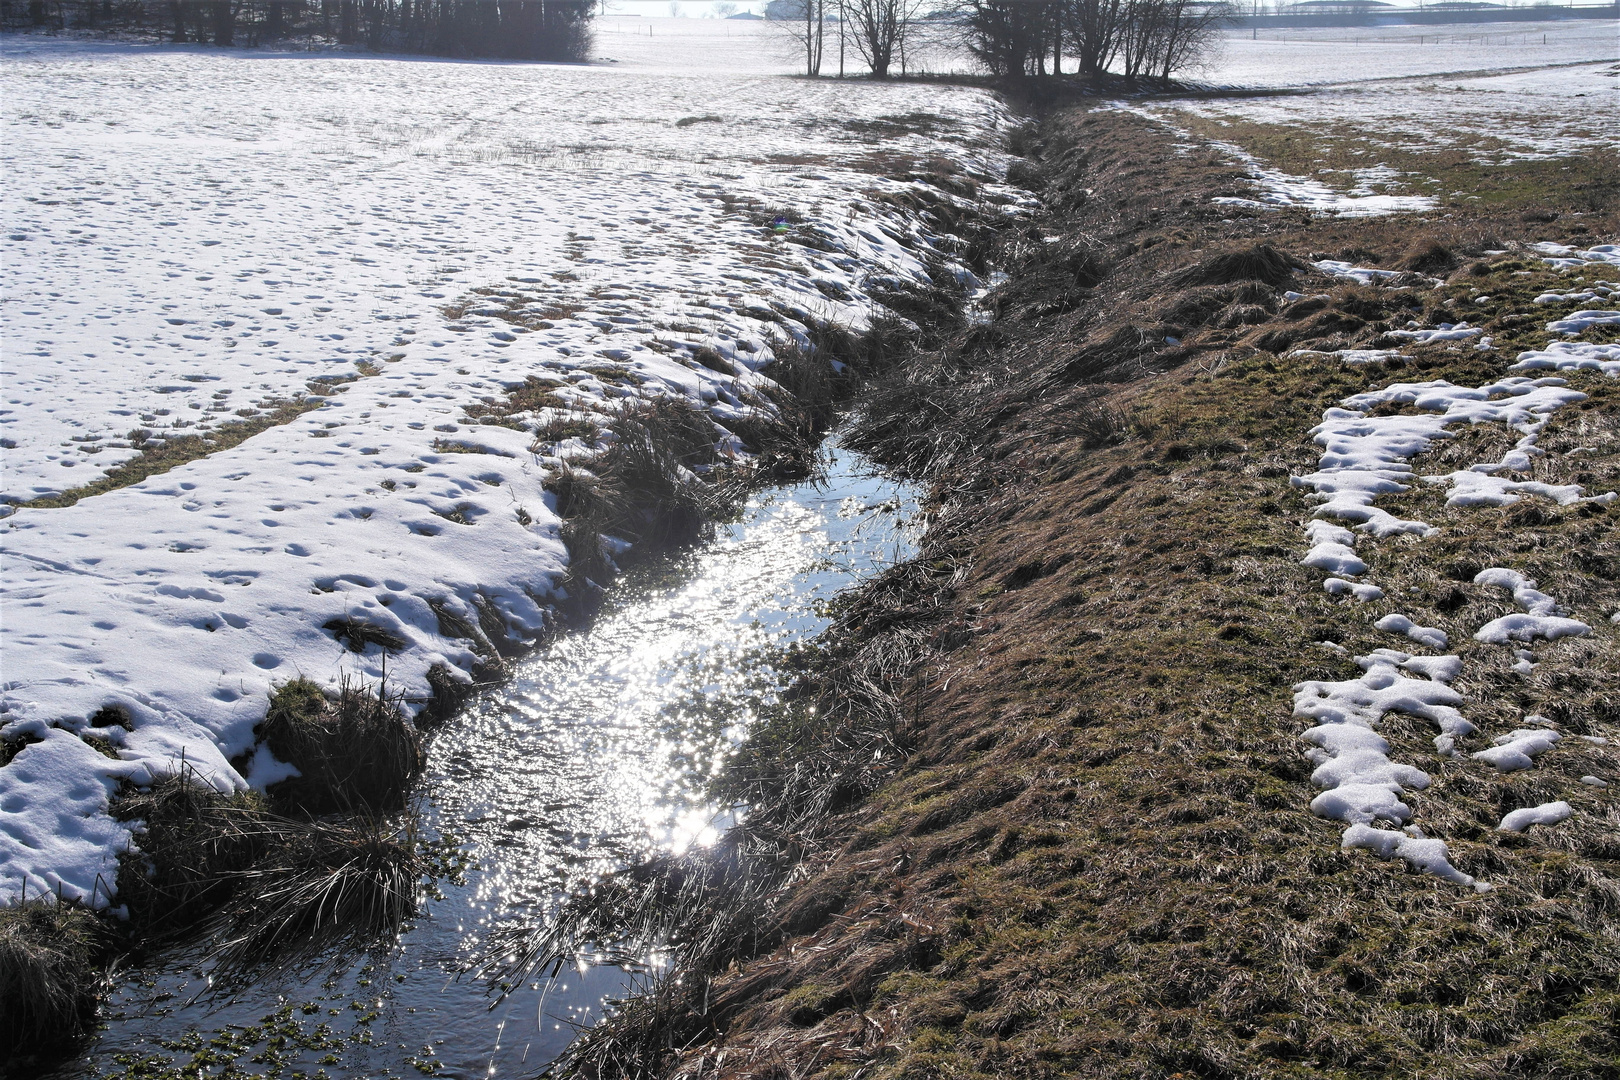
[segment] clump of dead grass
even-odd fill
[[[220,792],[188,767],[178,773],[159,780],[146,789],[126,788],[114,799],[112,809],[118,819],[137,824],[137,852],[125,857],[119,873],[119,897],[127,904],[134,924],[159,937],[184,931],[231,893],[230,876],[249,868],[269,844],[266,799],[252,792]]]
[[[0,1046],[7,1047],[8,1055],[70,1041],[85,1032],[93,1018],[102,977],[95,960],[104,943],[104,931],[90,912],[52,897],[35,897],[0,906]]]
[[[366,812],[302,819],[271,812],[264,797],[249,792],[221,793],[189,768],[144,790],[126,789],[114,800],[114,814],[137,825],[136,847],[121,863],[118,892],[128,905],[133,926],[150,939],[160,940],[192,934],[201,924],[216,975],[228,979],[292,966],[324,952],[339,962],[395,930],[416,911],[420,884],[429,871],[417,844],[413,815],[382,816]]]
[[[250,866],[229,876],[232,896],[209,921],[216,973],[228,978],[289,967],[315,956],[324,956],[335,967],[394,932],[417,911],[422,879],[429,873],[410,818],[400,821],[366,815],[353,815],[339,821],[265,821],[275,843]]]
[[[283,684],[272,692],[269,709],[255,733],[279,760],[295,766],[301,774],[271,786],[276,804],[311,814],[351,811],[382,812],[401,809],[424,761],[420,735],[404,711],[402,699],[384,686],[371,688],[345,678],[332,699],[314,682],[300,677]]]
[[[1202,257],[1196,263],[1172,272],[1166,282],[1177,289],[1203,285],[1222,285],[1248,281],[1258,281],[1275,288],[1287,285],[1293,281],[1295,274],[1309,268],[1299,258],[1281,252],[1269,244],[1260,243],[1236,250],[1222,251]]]

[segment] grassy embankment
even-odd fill
[[[933,523],[921,555],[847,600],[790,705],[753,735],[721,791],[756,808],[713,856],[639,867],[574,905],[550,935],[525,942],[535,958],[566,954],[580,939],[663,934],[678,962],[675,974],[580,1040],[563,1071],[582,1076],[1620,1076],[1620,810],[1620,625],[1620,509],[1526,499],[1508,508],[1448,509],[1442,488],[1421,484],[1380,504],[1439,526],[1438,536],[1358,542],[1388,598],[1365,605],[1330,597],[1300,559],[1312,506],[1290,480],[1317,462],[1309,431],[1344,396],[1403,380],[1493,381],[1520,350],[1547,343],[1546,321],[1582,304],[1535,305],[1537,294],[1617,275],[1596,270],[1559,275],[1516,245],[1544,240],[1594,244],[1617,233],[1613,154],[1490,168],[1452,157],[1422,166],[1498,194],[1419,215],[1348,221],[1211,206],[1211,196],[1247,193],[1218,153],[1178,153],[1164,131],[1122,113],[1074,111],[1047,120],[1038,159],[1021,173],[1045,193],[1050,216],[1002,246],[1012,279],[994,295],[995,319],[916,357],[865,401],[860,447],[931,487]],[[1342,825],[1310,814],[1315,788],[1290,703],[1295,682],[1356,677],[1352,655],[1411,644],[1371,625],[1396,610],[1447,632],[1464,665],[1462,711],[1481,728],[1455,760],[1436,756],[1427,723],[1391,713],[1379,729],[1434,785],[1407,795],[1426,834],[1446,839],[1457,867],[1495,886],[1482,895],[1339,844]],[[1536,479],[1620,489],[1620,380],[1569,373],[1588,401],[1558,413],[1543,438]],[[1521,569],[1593,627],[1590,636],[1538,644],[1534,674],[1513,674],[1509,650],[1473,641],[1474,628],[1516,608],[1502,591],[1472,583],[1488,565]],[[1403,348],[1409,360],[1362,368],[1295,351],[1372,345],[1386,330],[1466,317],[1495,337],[1495,352],[1447,343]],[[1501,773],[1467,756],[1535,711],[1554,720],[1567,737],[1526,772]],[[1414,462],[1420,473],[1441,473],[1493,458],[1517,436],[1482,425]],[[1374,289],[1297,271],[1314,255],[1423,272]],[[1495,830],[1504,811],[1558,799],[1575,807],[1573,819],[1520,834]]]

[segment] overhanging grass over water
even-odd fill
[[[106,1007],[109,1031],[60,1077],[196,1075],[192,1064],[250,1063],[257,1054],[290,1068],[326,1067],[333,1074],[403,1075],[421,1068],[450,1075],[520,1075],[558,1054],[574,1035],[570,1022],[589,1023],[601,1014],[603,998],[623,995],[633,977],[616,967],[571,972],[521,985],[492,1012],[482,985],[452,975],[481,949],[487,927],[516,913],[540,918],[564,889],[649,853],[708,842],[720,810],[705,798],[707,782],[783,679],[772,664],[780,649],[823,628],[823,605],[839,588],[910,553],[911,496],[885,480],[865,475],[858,459],[834,448],[823,481],[768,491],[751,500],[740,522],[722,528],[715,542],[666,561],[641,566],[612,588],[590,628],[558,638],[439,729],[428,749],[428,823],[469,866],[386,955],[371,957],[328,979],[329,967],[246,990],[232,1002],[190,1001],[208,982],[179,958],[122,987]]]

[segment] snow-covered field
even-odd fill
[[[689,35],[601,35],[598,50],[619,62],[580,67],[254,53],[7,37],[3,44],[4,458],[3,720],[8,737],[38,737],[0,771],[0,881],[104,905],[129,831],[103,812],[119,778],[141,782],[187,763],[224,789],[246,781],[227,760],[250,749],[272,685],[300,674],[324,682],[357,673],[423,697],[430,665],[469,672],[478,662],[467,641],[442,634],[437,608],[476,623],[480,604],[519,635],[540,629],[566,560],[542,480],[583,443],[532,448],[530,431],[470,423],[462,408],[538,377],[575,411],[603,410],[626,398],[682,395],[724,423],[747,411],[774,335],[795,336],[810,315],[860,327],[871,314],[867,278],[917,278],[934,239],[914,215],[873,198],[915,186],[885,177],[935,158],[987,179],[1001,173],[998,133],[1008,118],[991,96],[969,88],[812,84],[767,76],[792,66],[751,38],[714,22]],[[135,453],[131,438],[196,434],[324,383],[345,387],[296,419],[144,482],[49,510],[16,504],[85,484]],[[394,653],[349,653],[322,624],[349,617],[377,625],[406,643]],[[735,362],[737,375],[721,374],[690,359],[704,345]],[[88,727],[91,714],[111,704],[128,712],[130,726]],[[248,773],[263,783],[275,765],[261,755]],[[988,188],[1011,211],[1019,197]]]
[[[1415,151],[1470,144],[1482,160],[1559,156],[1617,142],[1614,117],[1620,109],[1620,37],[1613,19],[1545,23],[1511,23],[1292,30],[1254,41],[1236,32],[1228,34],[1214,60],[1194,77],[1211,85],[1267,89],[1309,87],[1308,93],[1178,103],[1181,109],[1220,120],[1304,124],[1353,124],[1357,135]]]

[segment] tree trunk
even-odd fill
[[[213,4],[214,42],[217,46],[229,47],[234,44],[235,17],[232,3],[228,0],[218,0]]]
[[[358,15],[355,0],[342,0],[340,11],[338,35],[338,43],[346,45],[354,44],[358,35]]]
[[[284,4],[279,0],[272,0],[268,5],[266,24],[266,37],[272,40],[281,38],[285,31]]]
[[[188,37],[186,29],[186,13],[183,0],[169,0],[169,9],[174,25],[172,40],[176,43],[184,43],[188,41]]]

